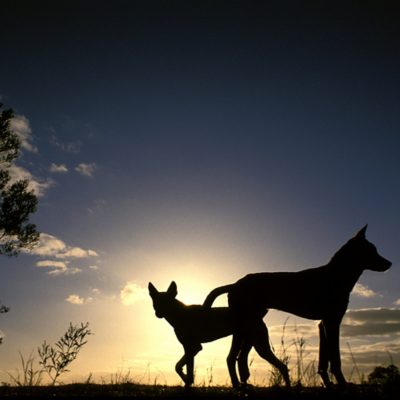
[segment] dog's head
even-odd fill
[[[155,313],[158,318],[162,318],[166,317],[169,313],[174,304],[174,300],[177,295],[177,284],[173,281],[170,285],[166,292],[159,292],[150,281],[148,285],[149,294],[152,299],[153,303],[153,307],[155,311]]]
[[[367,224],[335,254],[340,258],[341,262],[353,265],[362,269],[365,269],[382,272],[387,270],[391,267],[392,263],[379,254],[375,245],[370,242],[366,239],[366,234]]]

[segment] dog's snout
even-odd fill
[[[384,271],[388,270],[392,265],[392,262],[386,259],[383,259],[384,263],[383,262]]]

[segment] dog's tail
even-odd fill
[[[225,293],[228,293],[230,289],[234,286],[234,284],[231,284],[219,287],[218,287],[212,290],[208,295],[205,300],[203,304],[203,307],[210,308],[217,297]]]

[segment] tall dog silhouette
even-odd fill
[[[247,275],[235,283],[217,288],[210,292],[203,305],[207,308],[211,306],[216,297],[224,293],[228,293],[228,302],[237,320],[236,326],[241,335],[245,336],[251,333],[254,321],[258,320],[271,308],[295,314],[301,317],[316,320],[320,320],[319,329],[320,342],[318,371],[325,385],[329,386],[328,366],[339,384],[346,384],[341,368],[340,348],[339,343],[340,325],[347,308],[351,291],[364,270],[385,271],[390,268],[391,262],[379,255],[375,246],[367,240],[365,236],[367,225],[338,250],[326,265],[296,272],[257,273]]]
[[[187,387],[194,383],[194,357],[202,348],[201,343],[210,342],[233,334],[235,323],[232,312],[228,307],[205,308],[200,305],[186,305],[176,299],[177,293],[176,283],[172,282],[166,292],[159,292],[151,282],[148,286],[149,292],[152,299],[155,312],[158,318],[164,318],[173,326],[176,336],[184,348],[184,355],[176,365],[175,369]],[[237,334],[233,336],[231,349],[227,358],[228,368],[233,387],[240,385],[236,372],[236,359],[238,362],[241,383],[245,385],[250,375],[247,362],[248,353],[253,346],[261,357],[268,361],[280,371],[287,385],[290,386],[289,376],[287,368],[273,353],[269,345],[268,330],[262,320],[263,315],[254,321],[251,335],[246,336],[246,340],[242,340]],[[182,370],[186,364],[186,375]]]

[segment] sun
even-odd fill
[[[210,291],[215,287],[215,283],[209,279],[208,279],[189,270],[187,273],[182,274],[178,274],[175,279],[178,289],[178,293],[177,298],[185,304],[189,305],[194,304],[202,304]],[[221,306],[227,306],[226,298],[225,300],[222,296],[220,300],[216,305]]]

